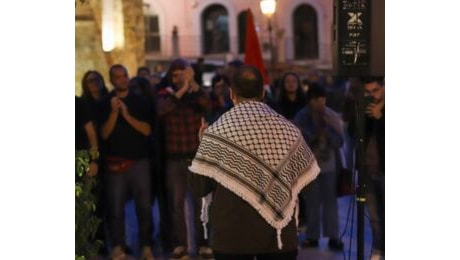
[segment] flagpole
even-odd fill
[[[276,64],[275,63],[275,59],[274,55],[275,55],[273,42],[272,33],[272,27],[271,18],[268,18],[268,24],[269,42],[270,50],[271,74],[271,84],[275,79],[275,75],[276,71],[275,68]]]

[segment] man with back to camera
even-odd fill
[[[298,242],[295,213],[298,193],[316,177],[319,171],[316,160],[297,127],[263,103],[264,93],[262,76],[256,68],[251,66],[243,66],[235,72],[230,93],[234,107],[223,115],[208,128],[203,119],[200,133],[201,143],[190,168],[189,178],[194,192],[199,196],[205,196],[212,192],[212,200],[208,217],[212,223],[210,238],[216,260],[225,259],[281,259],[296,259]],[[201,218],[208,219],[205,213]],[[208,211],[204,207],[202,212]]]

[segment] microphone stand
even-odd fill
[[[358,183],[356,189],[357,217],[357,260],[364,260],[364,209],[366,200],[365,167],[365,142],[364,144],[365,134],[364,91],[363,83],[359,80],[359,87],[357,93],[357,97],[356,101],[355,106],[356,127],[357,133],[355,141],[356,146],[356,164]]]

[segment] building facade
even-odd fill
[[[127,65],[131,77],[136,71],[137,67],[147,65],[153,70],[160,69],[172,59],[178,56],[193,60],[201,56],[208,62],[223,64],[236,58],[244,59],[244,41],[246,14],[248,7],[252,11],[264,59],[268,64],[273,58],[278,70],[293,66],[327,69],[332,69],[332,34],[333,0],[277,0],[276,13],[269,19],[272,26],[271,42],[268,28],[269,20],[261,13],[260,0],[86,0],[84,4],[76,3],[76,95],[79,93],[80,80],[84,72],[89,69],[98,69],[107,79],[107,71],[112,63],[121,63]],[[112,48],[109,52],[102,49],[104,38],[108,38],[106,26],[111,23],[110,32],[114,34]],[[273,45],[273,53],[269,50]]]

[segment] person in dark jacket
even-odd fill
[[[295,260],[297,256],[297,223],[295,215],[298,209],[297,197],[300,191],[316,177],[319,171],[315,157],[305,142],[299,129],[288,120],[263,103],[264,93],[262,76],[255,67],[245,65],[236,71],[232,80],[231,97],[234,107],[223,115],[209,127],[203,118],[199,134],[201,142],[190,168],[189,178],[193,191],[199,196],[205,196],[206,203],[202,210],[202,220],[206,224],[208,217],[206,205],[210,203],[209,220],[211,225],[210,234],[210,241],[216,260],[225,259],[290,259]]]
[[[301,109],[305,107],[306,103],[306,97],[303,91],[300,79],[298,75],[294,72],[286,72],[282,77],[280,83],[279,89],[280,93],[277,101],[275,110],[289,120],[293,120],[295,116]]]
[[[365,158],[365,181],[367,186],[367,190],[366,194],[367,198],[367,207],[370,217],[372,230],[373,242],[372,259],[380,259],[384,256],[385,248],[385,165],[385,88],[383,78],[376,78],[364,80],[365,96],[370,97],[371,103],[365,107],[366,118],[365,123],[365,143],[366,147]]]
[[[359,132],[356,125],[356,104],[359,92],[356,87],[364,87],[364,112],[365,116],[364,125],[364,142],[365,146],[364,157],[359,159],[364,162],[364,174],[360,175],[365,185],[366,205],[369,213],[373,240],[372,245],[372,252],[371,259],[383,259],[385,250],[385,237],[384,233],[385,229],[385,135],[385,89],[383,77],[365,77],[355,84],[355,89],[353,94],[349,97],[344,115],[344,119],[349,120],[349,132],[352,139],[357,140]],[[360,157],[360,154],[355,155]]]
[[[323,236],[329,238],[328,245],[330,249],[339,251],[343,250],[343,244],[339,237],[339,224],[337,200],[336,187],[337,157],[338,151],[343,144],[343,123],[339,115],[333,110],[326,105],[327,100],[325,88],[316,84],[312,84],[308,92],[308,104],[295,115],[294,122],[301,131],[305,140],[309,145],[315,155],[321,170],[320,176],[307,187],[302,193],[305,200],[305,212],[307,224],[306,235],[306,239],[302,243],[302,247],[318,247],[319,243],[319,239]]]

